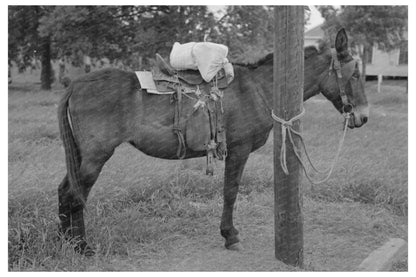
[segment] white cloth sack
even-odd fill
[[[223,66],[228,63],[227,54],[228,56],[228,47],[224,45],[207,42],[198,42],[200,43],[193,42],[182,44],[175,42],[170,55],[170,60],[171,66],[178,70],[193,69],[198,69],[202,77],[206,82],[210,82]]]
[[[170,63],[172,67],[178,70],[185,70],[189,69],[196,70],[198,69],[197,64],[193,56],[192,52],[193,48],[196,44],[196,42],[191,42],[183,44],[181,44],[177,42],[175,42],[172,48],[170,55]]]
[[[224,64],[228,63],[228,59],[226,58],[228,53],[228,47],[224,45],[207,42],[198,43],[194,46],[193,50],[193,54],[195,58],[197,65],[201,75],[206,82],[210,82],[213,79],[220,69],[224,67]]]

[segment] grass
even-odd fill
[[[235,223],[240,232],[245,250],[240,252],[225,251],[219,232],[219,223],[222,210],[222,198],[223,162],[216,162],[214,177],[204,176],[204,159],[197,159],[190,162],[174,162],[152,158],[133,150],[129,145],[121,145],[104,167],[89,199],[85,216],[88,240],[98,253],[91,259],[74,253],[72,243],[62,240],[58,233],[57,202],[57,187],[65,173],[64,153],[59,137],[56,115],[56,109],[62,90],[58,86],[49,92],[39,90],[37,85],[16,81],[9,88],[9,130],[8,261],[9,271],[75,271],[228,270],[277,270],[289,271],[298,270],[275,261],[273,253],[273,147],[271,137],[266,145],[251,155],[244,173],[235,213]],[[338,164],[330,180],[324,184],[313,186],[303,179],[305,233],[305,271],[351,271],[372,251],[391,237],[400,237],[407,240],[408,187],[407,172],[407,97],[403,82],[389,86],[387,81],[382,93],[376,94],[376,82],[367,82],[367,92],[371,108],[370,120],[364,127],[349,132]],[[303,121],[303,133],[312,157],[320,167],[327,167],[332,159],[341,130],[341,117],[325,99],[317,97],[304,104],[308,115]],[[407,271],[407,257],[394,265],[394,271]]]

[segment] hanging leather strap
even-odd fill
[[[178,139],[178,143],[177,156],[179,159],[183,159],[185,157],[186,153],[186,148],[185,141],[182,130],[180,124],[180,118],[182,110],[182,90],[180,85],[176,85],[176,93],[175,106],[174,117],[173,130],[176,135],[177,135]]]

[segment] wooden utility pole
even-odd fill
[[[273,102],[274,112],[276,116],[287,121],[298,115],[302,112],[303,100],[304,66],[304,6],[277,6],[274,8],[275,26],[274,57],[274,93]],[[301,167],[296,157],[288,137],[286,139],[286,159],[289,175],[285,174],[281,167],[280,156],[282,141],[282,125],[278,122],[274,122],[274,184],[275,206],[275,257],[287,264],[303,267],[303,228],[301,179]],[[299,119],[292,126],[294,130],[300,131],[301,127]],[[292,135],[298,150],[300,143],[297,137]]]

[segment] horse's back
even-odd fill
[[[81,93],[87,90],[93,90],[94,93],[104,93],[110,91],[114,91],[125,92],[126,90],[139,89],[140,85],[134,73],[118,69],[112,68],[105,68],[83,75],[79,76],[72,81],[73,86],[77,90],[76,93]]]

